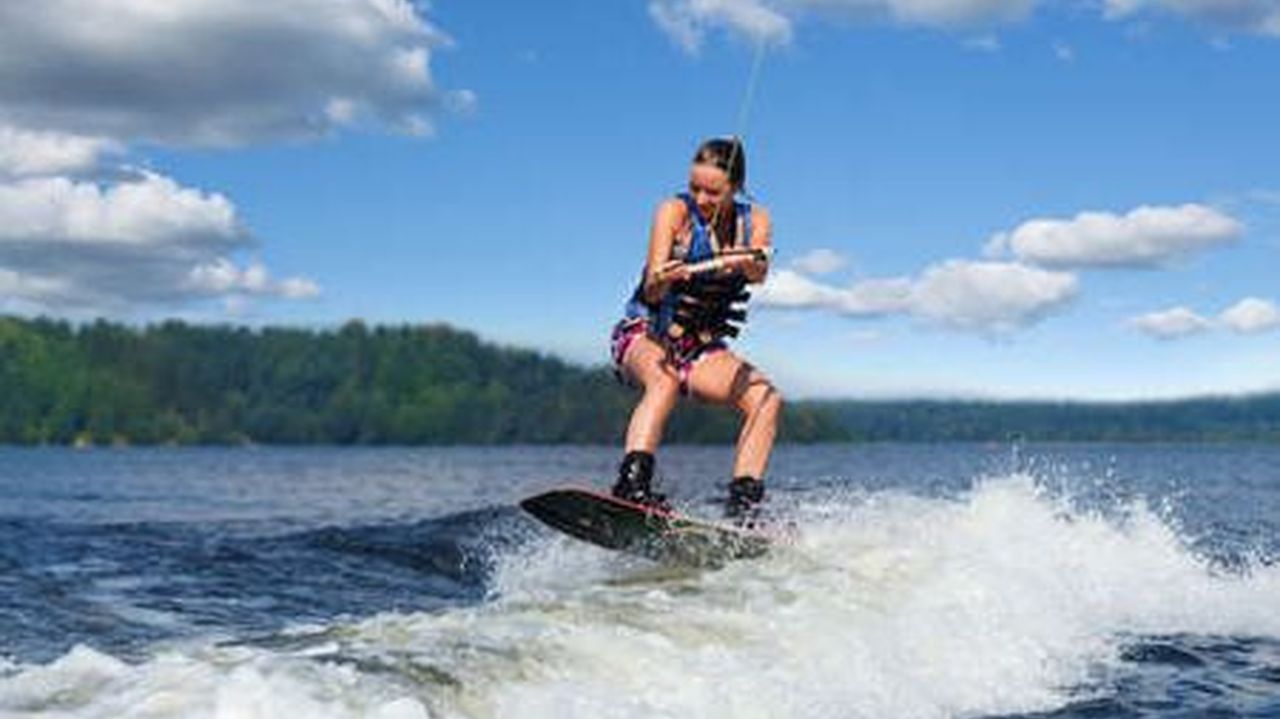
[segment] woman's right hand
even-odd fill
[[[652,274],[653,280],[665,286],[673,283],[687,281],[692,276],[689,270],[689,266],[683,260],[673,259],[667,261],[658,267]]]
[[[649,273],[646,279],[644,288],[645,302],[656,303],[672,284],[688,280],[692,276],[686,264],[680,260],[668,260]]]

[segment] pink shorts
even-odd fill
[[[693,367],[701,359],[717,352],[727,350],[727,345],[720,339],[700,343],[696,338],[688,337],[680,340],[653,338],[667,350],[667,361],[671,364],[677,375],[681,394],[689,395],[688,380]],[[649,324],[646,318],[625,318],[615,325],[612,332],[610,345],[615,377],[624,384],[636,385],[625,369],[624,360],[626,355],[636,338],[649,333]]]

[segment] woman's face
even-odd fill
[[[732,200],[732,187],[727,173],[717,166],[707,163],[696,163],[691,166],[689,185],[689,193],[703,218],[709,220],[717,215],[717,209],[723,214],[724,209]]]

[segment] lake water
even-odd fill
[[[1280,447],[1240,445],[873,445],[781,448],[771,470],[771,516],[800,528],[794,545],[715,571],[679,570],[600,550],[546,531],[514,507],[520,497],[565,482],[607,485],[619,454],[593,447],[374,449],[291,448],[70,450],[0,448],[0,717],[419,718],[426,717],[1280,717]],[[732,454],[727,448],[671,448],[662,452],[659,469],[675,502],[691,513],[714,515]]]

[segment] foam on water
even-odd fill
[[[1227,571],[1193,552],[1172,524],[1139,502],[1089,513],[1045,492],[1028,476],[1013,475],[981,482],[962,496],[943,498],[884,492],[808,501],[791,512],[803,529],[796,543],[760,560],[702,573],[660,569],[557,537],[545,537],[503,554],[489,602],[435,613],[386,614],[346,624],[297,630],[273,644],[169,647],[136,666],[81,647],[48,666],[9,667],[0,681],[0,715],[8,717],[454,717],[951,717],[1047,710],[1076,699],[1120,660],[1121,641],[1134,635],[1195,634],[1280,637],[1280,567],[1259,564]]]

